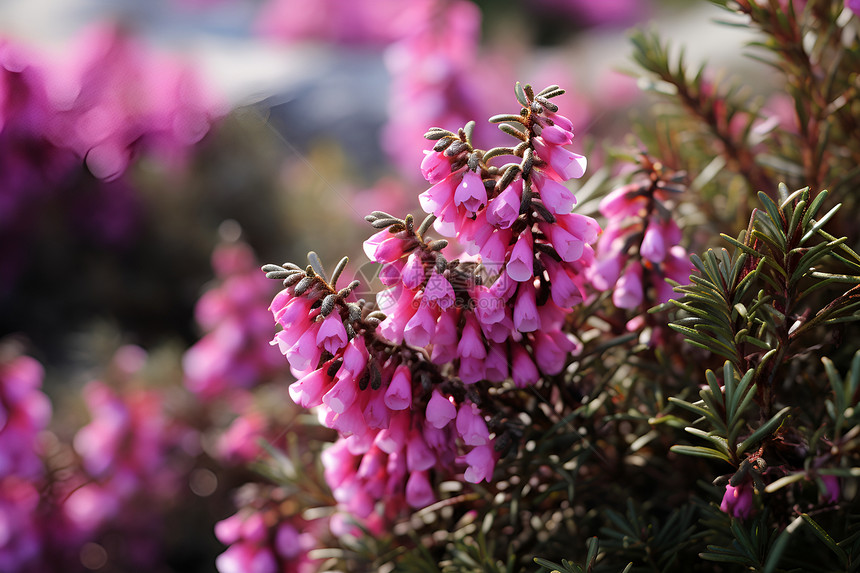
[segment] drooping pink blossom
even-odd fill
[[[720,509],[724,512],[736,518],[746,519],[751,514],[753,507],[753,494],[752,485],[748,483],[742,483],[736,487],[727,483],[725,492],[721,502]]]

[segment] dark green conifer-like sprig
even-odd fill
[[[710,150],[716,149],[723,156],[726,166],[743,177],[750,191],[758,190],[775,191],[770,174],[757,162],[753,149],[752,133],[754,124],[759,120],[760,105],[744,90],[739,82],[720,82],[706,78],[706,68],[702,64],[692,75],[688,70],[684,50],[680,51],[677,58],[671,58],[669,44],[662,41],[656,33],[637,30],[630,36],[634,47],[633,58],[653,80],[650,85],[651,90],[668,95],[683,106],[690,115],[697,120],[700,130],[708,134],[704,141],[700,141],[700,147]]]
[[[782,165],[799,165],[802,180],[814,188],[831,188],[843,201],[850,182],[856,183],[860,174],[860,143],[855,135],[860,124],[860,106],[856,105],[857,96],[856,71],[860,66],[860,48],[854,28],[855,22],[843,0],[811,0],[807,2],[759,2],[748,0],[711,0],[716,4],[733,13],[740,14],[748,19],[750,27],[761,32],[761,37],[749,44],[754,50],[747,55],[770,67],[785,78],[785,88],[793,101],[797,124],[797,133],[779,130],[772,151]]]
[[[826,273],[822,270],[828,256],[848,261],[851,271],[857,266],[856,254],[843,245],[845,239],[835,239],[821,229],[837,210],[838,206],[816,219],[827,194],[822,192],[812,199],[808,188],[789,194],[785,186],[780,185],[780,205],[763,193],[758,194],[764,208],[753,212],[748,230],[735,239],[722,235],[735,248],[734,252],[709,250],[701,257],[691,258],[698,272],[690,277],[691,285],[675,288],[684,297],[672,302],[685,315],[669,325],[685,336],[690,343],[730,360],[739,373],[755,369],[754,385],[759,386],[757,400],[769,416],[774,397],[771,387],[777,369],[794,354],[793,344],[819,327],[860,318],[860,287],[855,286],[839,294],[815,312],[809,296],[822,288],[840,283],[860,284],[860,275]],[[762,363],[772,352],[774,360],[762,369]]]

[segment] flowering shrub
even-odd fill
[[[246,194],[267,184],[247,164],[276,155],[251,145],[269,126],[241,140],[198,145],[218,111],[188,70],[156,56],[116,27],[98,27],[61,68],[6,43],[0,44],[0,236],[3,306],[36,326],[0,343],[0,571],[203,571],[267,573],[333,571],[509,572],[514,571],[849,571],[860,558],[857,518],[860,278],[860,234],[852,221],[857,212],[860,36],[855,3],[841,0],[716,2],[733,22],[757,35],[752,54],[775,71],[758,84],[697,68],[656,33],[634,30],[630,35],[644,101],[625,100],[624,114],[609,91],[591,96],[517,83],[504,100],[496,83],[521,62],[531,32],[549,56],[516,72],[540,77],[566,57],[572,66],[553,73],[587,87],[586,62],[552,45],[559,26],[625,24],[661,3],[554,1],[489,5],[457,0],[323,2],[317,7],[272,0],[263,7],[256,31],[288,41],[313,40],[377,51],[390,73],[388,117],[376,125],[382,140],[358,161],[336,144],[284,139],[291,156],[273,197]],[[164,291],[185,302],[170,329],[89,312],[113,284],[145,310],[165,306]],[[373,227],[368,239],[352,242],[340,213],[294,167],[300,165]],[[310,90],[316,108],[343,124],[354,95]],[[128,248],[68,260],[66,245],[79,233]],[[179,272],[167,263],[171,254],[212,250],[210,284],[183,282],[207,261],[190,259]],[[231,194],[246,237],[232,221],[223,223],[206,205]],[[289,257],[319,239],[306,264],[257,264],[286,248]],[[374,188],[341,196],[339,177],[364,190],[386,156],[396,162]],[[172,173],[184,192],[161,194],[159,173]],[[226,121],[222,138],[251,114],[239,113]],[[332,244],[348,255],[326,270]],[[189,171],[148,169],[160,161]],[[412,205],[424,215],[390,213]],[[45,282],[52,296],[29,292]],[[499,38],[481,45],[482,30]]]

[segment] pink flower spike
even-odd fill
[[[468,169],[454,192],[454,203],[458,206],[463,206],[469,213],[476,213],[481,207],[487,203],[487,195],[485,185],[478,174]]]
[[[438,429],[445,427],[448,423],[456,418],[457,412],[456,408],[450,400],[443,397],[439,391],[434,389],[428,402],[425,414],[427,421],[433,426]]]
[[[403,410],[410,407],[412,403],[412,385],[411,374],[408,368],[404,365],[399,365],[396,369],[389,385],[385,392],[384,398],[384,402],[387,407],[392,410]]]
[[[753,507],[753,492],[751,486],[746,483],[741,483],[738,487],[726,485],[726,490],[721,503],[720,508],[722,511],[734,517],[744,519],[750,515]]]
[[[521,345],[511,343],[512,353],[512,364],[511,368],[513,381],[518,388],[523,388],[536,382],[539,377],[538,371],[534,363],[529,355]]]
[[[566,181],[570,179],[582,177],[586,169],[587,161],[584,156],[574,153],[561,146],[553,145],[544,141],[540,136],[532,140],[539,157],[548,164],[549,169],[547,173],[560,181]]]
[[[424,150],[425,156],[421,163],[421,171],[423,176],[429,183],[434,184],[440,182],[451,173],[451,160],[442,153],[430,150]]]
[[[473,448],[464,458],[468,466],[464,474],[464,479],[470,483],[478,483],[484,480],[488,482],[492,479],[493,472],[495,465],[495,460],[493,451],[491,445],[481,445]]]
[[[505,229],[510,228],[519,215],[522,189],[523,184],[522,179],[517,179],[497,196],[493,199],[489,201],[487,210],[486,219],[488,223],[494,226]]]
[[[431,306],[422,299],[418,309],[406,324],[404,330],[403,334],[405,342],[410,345],[420,347],[425,347],[430,343],[436,328],[436,317]]]
[[[545,207],[553,214],[569,214],[576,203],[575,197],[570,189],[560,183],[536,173],[533,179],[534,187],[538,192]]]
[[[617,283],[613,295],[612,300],[616,307],[626,309],[635,309],[641,304],[643,299],[642,268],[639,264],[634,262],[629,265]]]
[[[347,333],[339,313],[336,309],[323,320],[316,337],[316,343],[324,348],[333,355],[345,346],[348,340]]]
[[[475,446],[480,446],[489,443],[489,433],[486,423],[477,406],[469,401],[461,405],[459,409],[456,421],[456,428],[466,445]]]
[[[513,320],[515,328],[520,332],[532,332],[540,328],[541,322],[536,304],[535,291],[534,284],[522,283],[518,291],[513,314]]]
[[[533,242],[532,234],[529,229],[525,229],[519,237],[511,252],[510,258],[506,266],[506,271],[509,277],[518,282],[523,282],[533,278],[534,261]]]
[[[411,472],[406,484],[405,494],[407,503],[412,507],[417,509],[425,507],[429,505],[436,499],[426,471]]]

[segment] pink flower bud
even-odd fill
[[[573,178],[580,178],[585,173],[587,162],[586,157],[572,152],[563,147],[545,142],[540,136],[532,140],[534,144],[538,157],[548,164],[548,174],[560,181],[566,181]]]
[[[358,391],[355,380],[352,376],[347,376],[339,379],[326,393],[322,398],[322,402],[334,412],[341,415],[355,400]]]
[[[533,179],[533,187],[537,190],[544,205],[552,214],[569,214],[576,203],[575,197],[570,189],[550,178],[542,176],[537,172]]]
[[[511,346],[513,359],[511,368],[513,381],[518,388],[523,388],[536,382],[539,377],[538,371],[534,363],[528,353],[521,345],[512,343]]]
[[[470,483],[478,483],[484,480],[489,482],[492,478],[495,462],[494,454],[491,446],[487,445],[481,445],[473,448],[465,457],[465,462],[469,465],[464,474],[464,479]]]
[[[369,397],[363,411],[365,421],[368,427],[374,429],[381,429],[389,427],[392,410],[385,404],[385,392],[381,389],[377,390],[367,389],[363,392],[371,393]]]
[[[751,485],[746,483],[742,483],[738,486],[726,485],[726,490],[721,503],[720,508],[722,511],[734,517],[744,519],[749,516],[753,508],[753,493]]]
[[[510,258],[506,266],[506,271],[509,277],[518,282],[523,282],[533,278],[534,258],[532,233],[529,229],[525,229],[520,235],[511,252]]]
[[[485,267],[489,269],[501,269],[502,265],[504,264],[508,249],[508,245],[512,235],[511,231],[507,229],[494,231],[480,248],[479,253]]]
[[[570,308],[582,302],[584,298],[580,287],[568,271],[566,267],[560,264],[548,257],[543,262],[549,276],[551,288],[551,296],[553,301],[560,307]]]
[[[433,348],[431,354],[431,360],[437,364],[443,364],[456,359],[457,345],[459,338],[459,333],[457,327],[457,321],[458,313],[453,309],[441,312],[437,323],[435,332],[432,340]]]
[[[566,145],[571,143],[573,139],[573,134],[569,131],[563,129],[556,125],[544,127],[541,131],[541,136],[547,143],[555,145]]]
[[[429,303],[422,299],[417,311],[405,325],[403,335],[406,343],[413,346],[426,347],[430,342],[435,332],[436,326],[436,317]]]
[[[468,212],[473,213],[477,212],[481,207],[487,203],[487,195],[485,186],[479,175],[472,171],[467,170],[464,175],[462,180],[455,190],[454,195],[454,201],[455,205],[464,207]]]
[[[409,505],[414,508],[421,508],[431,504],[436,499],[426,471],[420,472],[411,472],[406,484],[406,500]]]
[[[485,363],[485,375],[487,380],[498,383],[502,382],[508,378],[509,374],[509,368],[507,354],[505,345],[496,343],[491,345]]]
[[[428,302],[434,302],[443,310],[452,306],[455,301],[455,297],[453,289],[449,281],[437,272],[434,268],[430,277],[424,290],[424,299]]]
[[[466,319],[460,339],[457,348],[458,354],[461,358],[465,357],[482,359],[486,357],[486,350],[480,328],[476,318],[473,313],[466,313]]]
[[[427,470],[433,467],[436,463],[436,458],[432,451],[427,445],[421,432],[414,429],[407,443],[406,448],[406,455],[407,467],[410,472]]]
[[[289,393],[294,402],[305,408],[313,407],[322,404],[322,397],[331,382],[331,380],[326,373],[327,369],[327,365],[322,368],[312,371],[296,381],[289,386]]]
[[[389,385],[385,392],[384,401],[385,405],[392,410],[403,410],[410,407],[412,403],[412,385],[411,374],[407,366],[403,365],[399,365],[396,369]]]
[[[661,263],[667,254],[667,245],[663,233],[662,225],[655,218],[651,218],[645,231],[643,239],[640,246],[640,255],[644,258],[655,263]]]
[[[581,239],[573,235],[557,224],[539,224],[540,229],[549,237],[553,247],[559,255],[562,260],[566,262],[574,262],[580,259],[583,255],[585,244]]]
[[[436,183],[442,180],[451,173],[451,160],[442,153],[429,150],[424,150],[425,155],[421,163],[421,170],[422,174],[427,181],[432,184]]]
[[[638,263],[632,263],[627,268],[617,283],[612,298],[616,307],[627,309],[635,309],[641,304],[643,299],[642,268]]]
[[[528,283],[523,283],[517,291],[517,296],[513,314],[513,320],[515,328],[520,332],[532,332],[540,328],[541,323],[536,304],[535,293],[535,289],[533,285]]]
[[[425,267],[421,257],[420,250],[414,250],[409,256],[401,272],[401,281],[406,288],[413,290],[417,289],[424,282],[425,276]]]
[[[432,213],[438,216],[447,206],[453,203],[455,190],[462,179],[462,174],[458,173],[449,176],[437,182],[431,187],[420,194],[418,198],[421,208],[427,213]]]
[[[440,429],[446,426],[450,421],[454,420],[457,414],[456,408],[450,400],[443,397],[439,391],[434,389],[428,402],[425,415],[428,422],[436,428]]]
[[[456,428],[466,445],[477,446],[484,445],[489,443],[489,433],[486,423],[477,406],[469,401],[461,405],[459,409],[456,421]]]
[[[476,285],[470,293],[475,303],[474,313],[482,325],[487,324],[493,324],[502,320],[505,316],[505,305],[503,301],[492,293],[487,286],[480,285]]]
[[[347,334],[340,314],[336,310],[332,312],[323,320],[316,337],[316,343],[324,348],[330,353],[334,355],[345,346],[348,340]]]
[[[510,228],[519,215],[521,201],[522,185],[522,179],[517,179],[497,196],[489,202],[486,212],[486,219],[489,224],[504,229]]]
[[[286,357],[291,367],[297,371],[304,371],[310,368],[315,368],[320,357],[322,349],[317,345],[317,334],[320,327],[320,323],[313,323],[287,352]]]
[[[485,375],[484,361],[482,358],[466,357],[462,357],[460,360],[460,364],[457,373],[464,384],[473,384],[484,379]]]
[[[535,358],[537,365],[541,371],[549,375],[554,375],[559,373],[565,366],[569,351],[576,347],[568,341],[563,333],[559,331],[549,333],[541,332],[535,332]],[[561,335],[557,337],[551,335],[554,334]]]
[[[390,263],[400,258],[404,253],[405,241],[397,237],[386,229],[384,229],[363,242],[363,246],[365,254],[372,262],[385,263]]]
[[[411,413],[407,410],[402,410],[394,413],[391,417],[389,427],[380,431],[375,440],[375,445],[381,450],[389,454],[401,451],[406,442],[408,436],[411,419]]]

